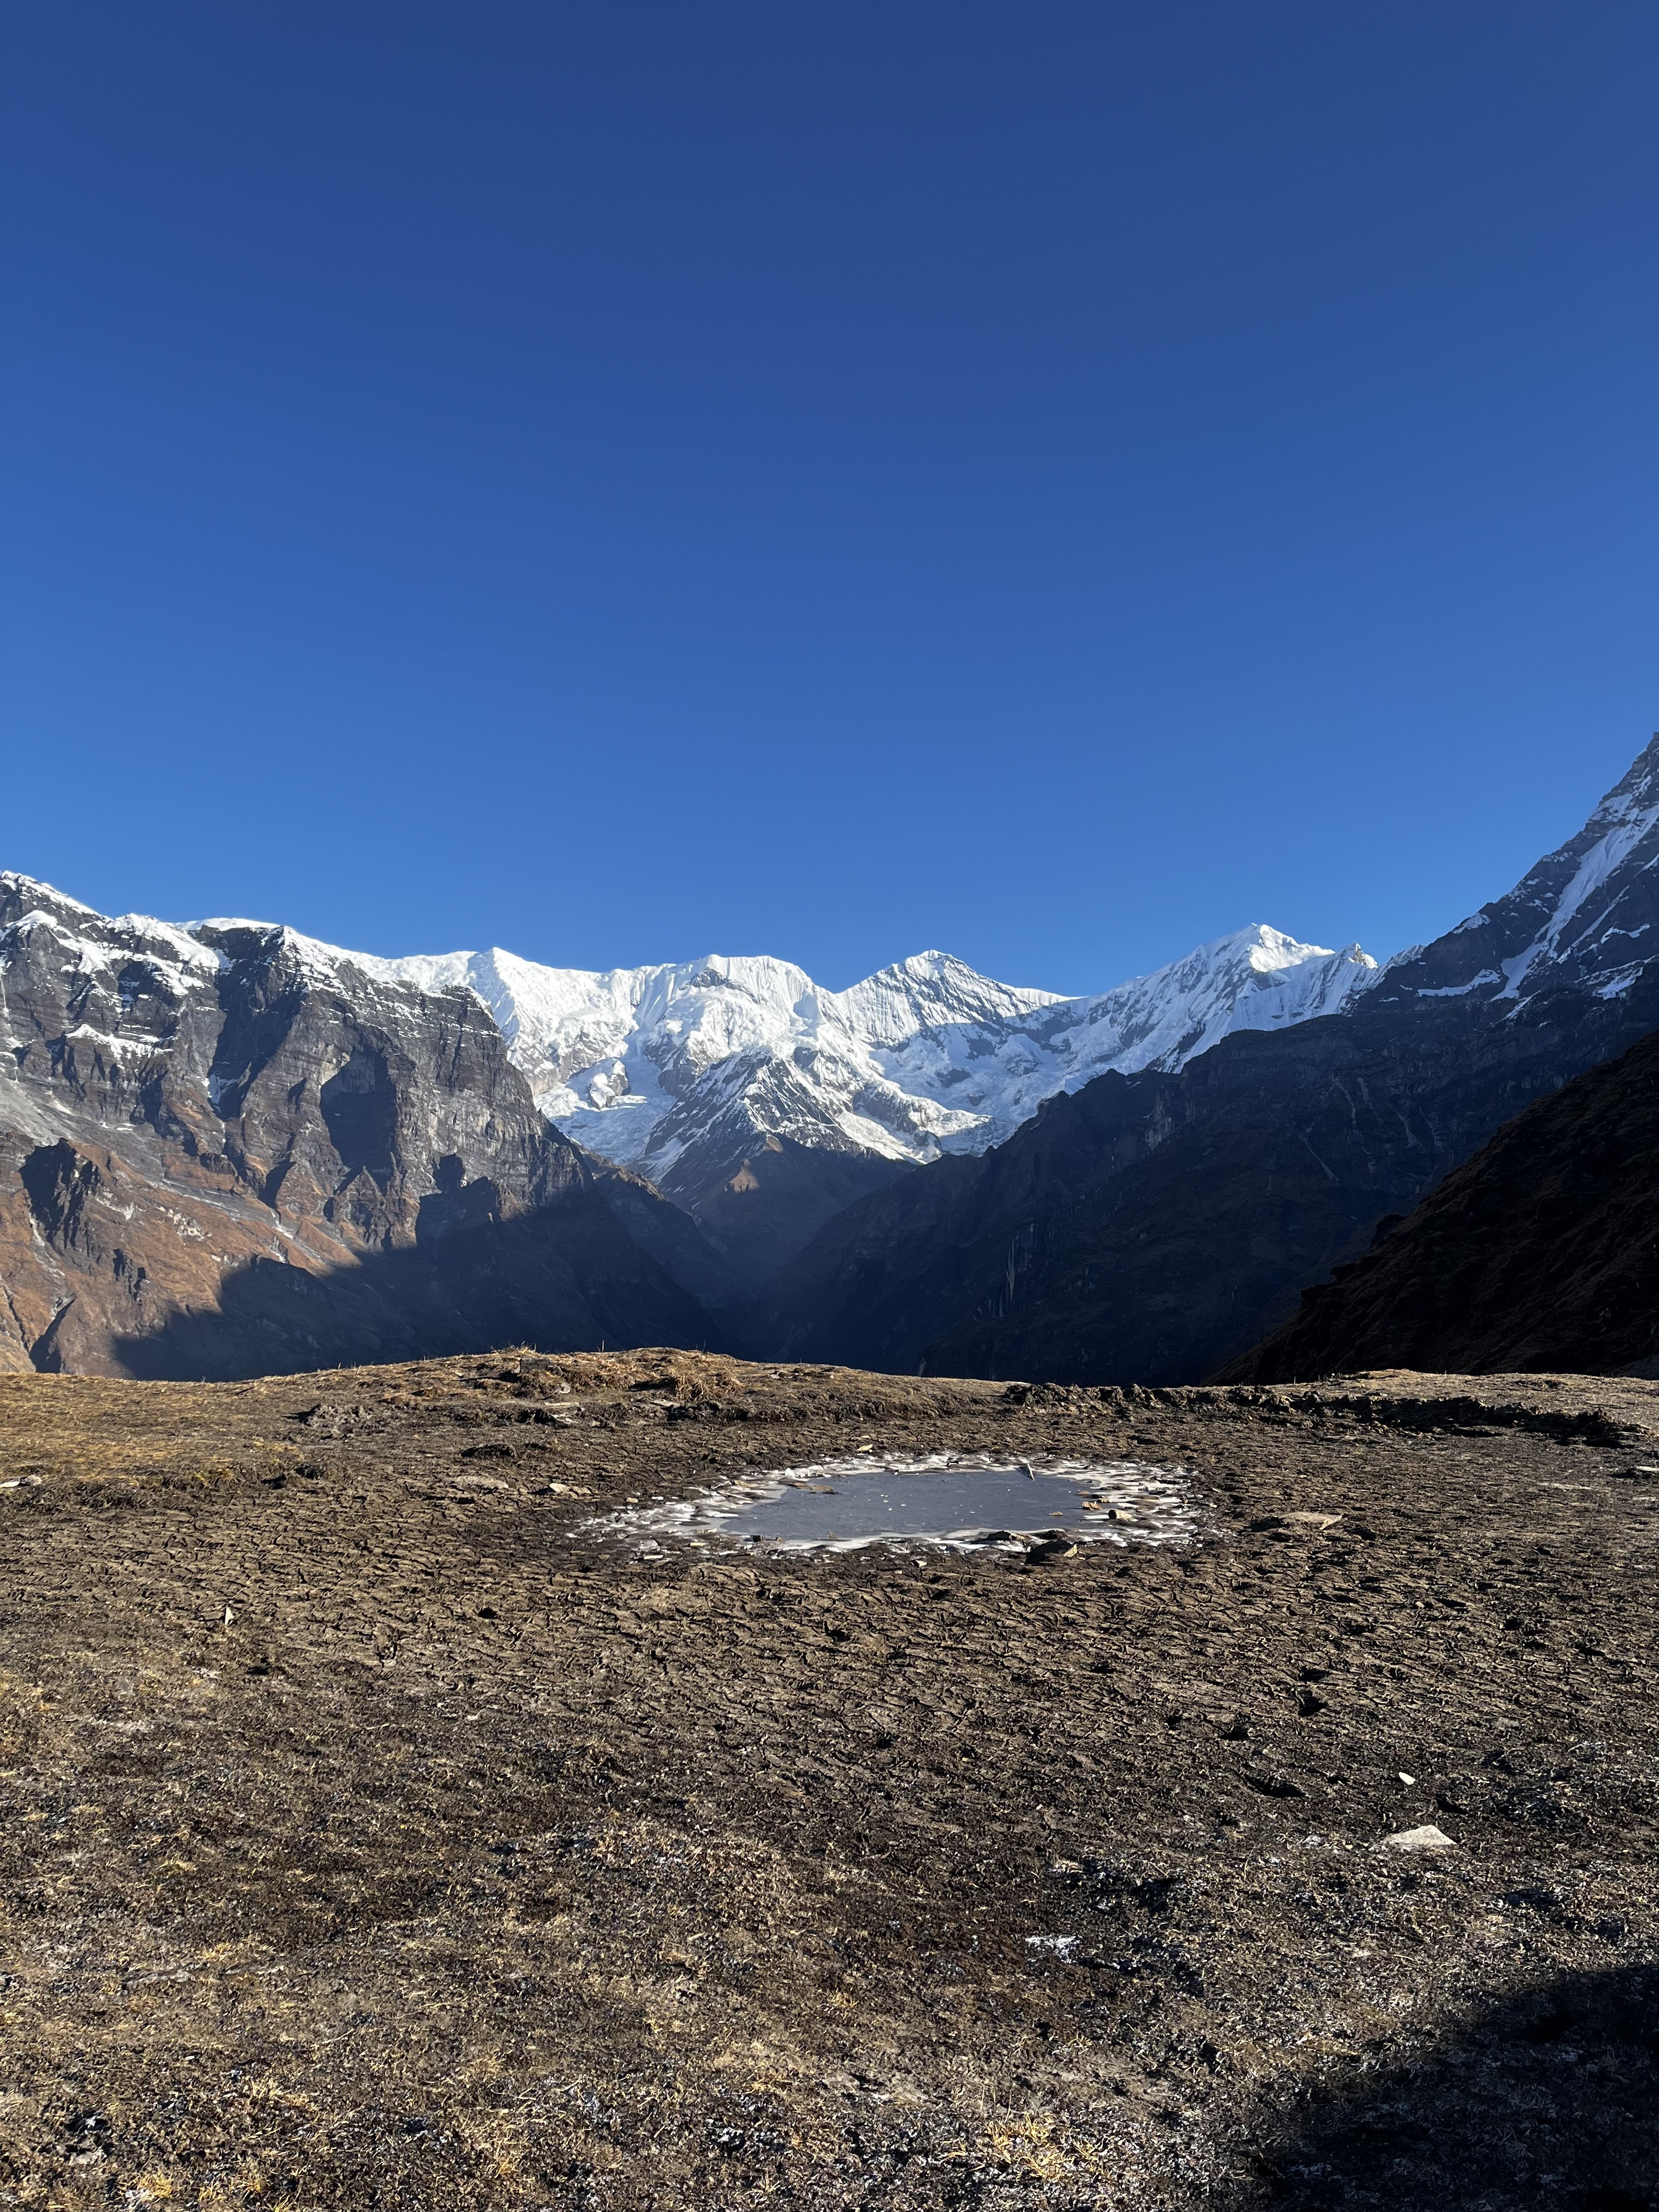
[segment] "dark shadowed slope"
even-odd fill
[[[1526,1370],[1622,1371],[1652,1362],[1659,1348],[1659,1036],[1649,1036],[1611,1064],[1596,1068],[1518,1115],[1363,1258],[1338,1270],[1336,1280],[1305,1292],[1301,1312],[1224,1373],[1227,1380],[1291,1380],[1361,1369],[1399,1366],[1474,1373]]]
[[[508,1218],[489,1216],[320,1272],[258,1255],[223,1277],[210,1304],[171,1310],[158,1327],[112,1341],[112,1370],[143,1378],[216,1381],[305,1371],[323,1354],[341,1367],[376,1364],[413,1346],[420,1358],[525,1346],[544,1352],[614,1350],[642,1343],[720,1348],[719,1329],[621,1228],[602,1188],[590,1188]],[[49,1372],[56,1364],[50,1340],[37,1348],[34,1364]]]
[[[1109,1075],[1048,1107],[980,1162],[944,1162],[847,1210],[777,1279],[750,1326],[750,1342],[772,1354],[838,1359],[896,1370],[1124,1382],[1194,1381],[1245,1351],[1291,1311],[1302,1288],[1364,1249],[1380,1216],[1403,1212],[1523,1108],[1659,1026],[1659,741],[1656,739],[1577,836],[1537,865],[1516,889],[1430,945],[1401,957],[1343,1013],[1277,1034],[1232,1036],[1176,1074]]]
[[[720,1154],[718,1130],[699,1143],[695,1158],[678,1164],[664,1178],[664,1194],[717,1248],[729,1279],[724,1298],[750,1294],[786,1263],[846,1206],[912,1173],[909,1164],[842,1144],[838,1148],[825,1140],[809,1145],[788,1136],[750,1132],[733,1131],[740,1144]]]
[[[1562,1079],[1659,1022],[1659,975],[1613,1006],[1576,1000],[1531,1009],[1512,1024],[1472,1029],[1461,1012],[1437,1004],[1420,1016],[1408,1048],[1340,1019],[1311,1024],[1293,1036],[1233,1038],[1176,1077],[1109,1077],[1053,1105],[987,1160],[920,1170],[896,1190],[848,1210],[779,1280],[766,1345],[778,1356],[842,1359],[900,1371],[1146,1383],[1200,1379],[1292,1307],[1302,1287],[1364,1245],[1380,1216],[1401,1213],[1513,1113]]]

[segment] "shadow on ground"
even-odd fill
[[[521,1343],[548,1350],[622,1349],[645,1343],[719,1350],[725,1345],[705,1309],[627,1235],[599,1194],[586,1191],[510,1219],[489,1218],[429,1228],[423,1207],[420,1240],[412,1246],[367,1255],[356,1265],[316,1274],[276,1259],[257,1259],[224,1278],[216,1307],[174,1311],[155,1331],[116,1339],[114,1352],[128,1373],[138,1379],[212,1381],[455,1355]]]
[[[1414,2060],[1286,2106],[1263,2125],[1255,2145],[1257,2179],[1233,2199],[1231,2212],[1346,2212],[1372,2207],[1402,2212],[1520,2212],[1520,2208],[1560,2207],[1562,2212],[1659,2212],[1659,1967],[1642,1966],[1557,1978],[1480,2015]]]

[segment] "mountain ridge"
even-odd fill
[[[467,982],[489,1005],[550,1120],[623,1164],[673,1166],[685,1139],[658,1133],[688,1083],[750,1052],[784,1057],[783,1048],[843,1040],[847,1058],[865,1048],[860,1127],[842,1126],[848,1141],[909,1160],[984,1148],[1012,1132],[1043,1097],[1112,1064],[1179,1063],[1236,1026],[1273,1026],[1328,1009],[1382,972],[1364,951],[1304,944],[1261,923],[1212,941],[1150,973],[1091,995],[1072,996],[1000,983],[937,950],[912,955],[839,992],[818,986],[798,966],[765,956],[720,956],[598,972],[548,967],[501,951],[403,957],[378,963],[389,973],[424,984]],[[1000,1043],[1012,1046],[1012,1065],[975,1072],[965,1064]],[[939,1046],[945,1031],[972,1033],[952,1064]],[[884,1084],[903,1094],[887,1112],[868,1110]],[[679,1054],[665,1050],[662,1031],[690,1032]],[[967,1103],[950,1107],[938,1093],[958,1089]],[[1046,1067],[1030,1062],[1033,1048],[1047,1052]]]
[[[599,972],[551,968],[500,950],[391,957],[357,953],[281,925],[223,917],[174,927],[125,916],[122,927],[164,930],[177,942],[209,949],[220,939],[279,943],[298,968],[333,988],[345,974],[431,994],[467,989],[488,1008],[542,1112],[584,1152],[642,1176],[695,1219],[734,1272],[724,1287],[701,1269],[703,1293],[717,1310],[775,1273],[836,1212],[915,1164],[1004,1141],[1045,1099],[1109,1068],[1177,1067],[1236,1029],[1286,1027],[1346,1003],[1382,972],[1357,945],[1337,950],[1302,943],[1265,924],[1251,925],[1102,993],[1076,997],[1000,983],[939,950],[911,955],[838,992],[818,987],[801,968],[769,956],[722,956]]]
[[[1387,962],[1299,944],[1258,924],[1109,992],[1080,1000],[998,984],[941,952],[914,955],[837,994],[781,961],[722,958],[596,975],[468,953],[387,960],[349,952],[278,925],[106,916],[21,876],[0,878],[0,1360],[118,1372],[254,1372],[337,1356],[416,1356],[439,1343],[742,1340],[757,1352],[894,1369],[1121,1382],[1195,1380],[1259,1342],[1311,1283],[1362,1249],[1382,1217],[1405,1212],[1518,1111],[1659,1025],[1659,738],[1576,834],[1456,927]],[[625,1134],[637,1168],[572,1141],[569,1123]],[[542,1084],[587,1100],[558,1127],[535,1102]],[[1036,1104],[998,1144],[986,1137]]]
[[[181,929],[143,915],[110,918],[24,877],[0,878],[0,1365],[112,1374],[234,1375],[471,1345],[507,1328],[522,1339],[705,1342],[718,1333],[687,1281],[702,1264],[696,1228],[645,1184],[621,1191],[618,1170],[591,1159],[540,1116],[486,1009],[468,992],[425,994],[326,956],[293,932],[229,921]]]
[[[1522,1110],[1425,1196],[1409,1216],[1383,1220],[1366,1254],[1334,1269],[1331,1280],[1304,1291],[1299,1310],[1217,1379],[1257,1383],[1316,1379],[1336,1372],[1399,1368],[1456,1372],[1659,1373],[1659,1034],[1648,1034],[1618,1058],[1595,1066]]]
[[[1048,1104],[1006,1143],[974,1161],[932,1166],[848,1207],[781,1271],[750,1319],[750,1340],[775,1356],[841,1359],[896,1371],[1012,1376],[1061,1381],[1192,1382],[1243,1353],[1287,1315],[1305,1287],[1364,1248],[1381,1216],[1404,1212],[1521,1109],[1659,1025],[1659,739],[1656,738],[1580,830],[1499,897],[1429,945],[1398,956],[1339,1012],[1273,1033],[1237,1031],[1173,1072],[1110,1073]]]
[[[544,1111],[574,1141],[644,1175],[708,1231],[755,1285],[775,1271],[844,1205],[889,1183],[905,1169],[1005,1140],[1045,1099],[1108,1068],[1181,1065],[1236,1028],[1288,1026],[1340,1005],[1376,981],[1377,964],[1356,945],[1332,951],[1255,924],[1104,992],[1077,998],[1000,983],[938,951],[913,955],[838,993],[823,989],[792,963],[714,955],[696,961],[599,972],[544,968],[501,951],[415,957],[386,963],[387,972],[423,983],[470,984],[489,1006]]]

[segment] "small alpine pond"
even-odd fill
[[[1013,1455],[986,1452],[901,1456],[865,1455],[802,1467],[737,1476],[689,1500],[661,1500],[584,1523],[584,1532],[631,1540],[648,1556],[673,1539],[726,1549],[744,1547],[792,1552],[842,1552],[873,1544],[1018,1553],[1070,1549],[1083,1542],[1161,1544],[1188,1541],[1198,1534],[1199,1518],[1184,1480],[1188,1470],[1128,1461],[1090,1462],[1054,1455]]]

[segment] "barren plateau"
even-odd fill
[[[1375,1375],[1305,1387],[1121,1390],[915,1379],[640,1352],[487,1356],[215,1386],[0,1376],[0,2203],[43,2207],[665,2208],[1520,2207],[1637,2212],[1659,2200],[1654,1665],[1659,1384],[1603,1378]],[[1187,1468],[1202,1534],[1176,1547],[1087,1545],[1067,1555],[742,1553],[669,1541],[643,1558],[579,1524],[750,1470],[811,1464],[870,1450],[1058,1453]]]

